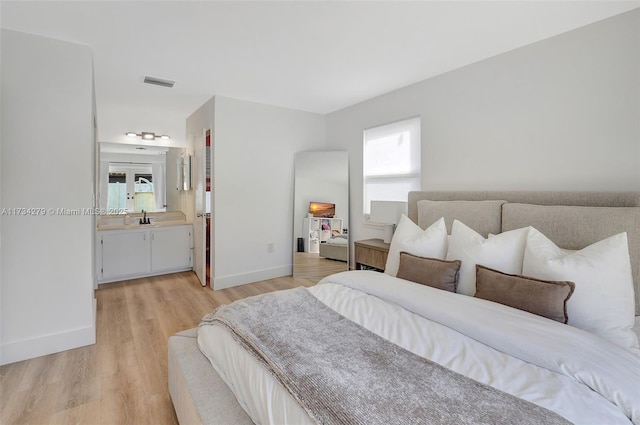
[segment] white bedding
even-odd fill
[[[326,242],[326,243],[336,245],[348,245],[349,242],[347,238],[342,236],[336,236],[329,238]]]
[[[416,284],[383,274],[369,271],[351,271],[330,276],[308,290],[324,303],[341,314],[400,346],[474,379],[547,408],[578,424],[629,424],[631,419],[636,425],[640,425],[640,356],[581,330],[501,305]],[[236,396],[241,405],[257,424],[311,423],[310,419],[273,377],[264,370],[253,357],[244,352],[228,333],[218,326],[199,327],[198,341],[200,348]]]

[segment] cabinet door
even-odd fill
[[[186,268],[191,267],[191,253],[192,247],[191,226],[176,226],[174,227],[159,228],[151,231],[151,268],[152,272],[174,269]]]
[[[105,232],[101,235],[102,245],[102,279],[128,275],[140,274],[149,272],[149,242],[146,231],[134,231],[112,232]]]

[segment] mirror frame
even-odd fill
[[[294,189],[293,276],[297,278],[303,278],[316,281],[329,274],[349,269],[351,244],[349,226],[349,155],[347,151],[305,151],[296,153],[294,163]],[[298,238],[303,238],[305,232],[303,228],[305,219],[308,215],[310,202],[317,202],[332,203],[336,205],[334,218],[342,219],[342,226],[341,233],[347,237],[346,252],[346,263],[339,260],[325,260],[329,263],[313,265],[313,258],[308,263],[298,251]]]

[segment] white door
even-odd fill
[[[205,134],[204,130],[202,134],[196,135],[194,143],[194,154],[192,170],[193,174],[193,184],[195,200],[195,214],[193,231],[194,233],[194,269],[203,287],[206,286],[207,282],[205,257],[206,253],[206,246],[205,231],[206,227],[205,212],[205,161],[206,157],[205,148]]]

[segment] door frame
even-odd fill
[[[193,222],[194,230],[194,236],[193,240],[194,246],[194,269],[202,286],[206,286],[208,282],[206,270],[206,224],[205,211],[206,203],[205,199],[206,195],[205,188],[206,153],[205,149],[206,129],[203,129],[202,133],[194,136],[194,150],[192,168],[192,185],[194,192],[194,218]]]

